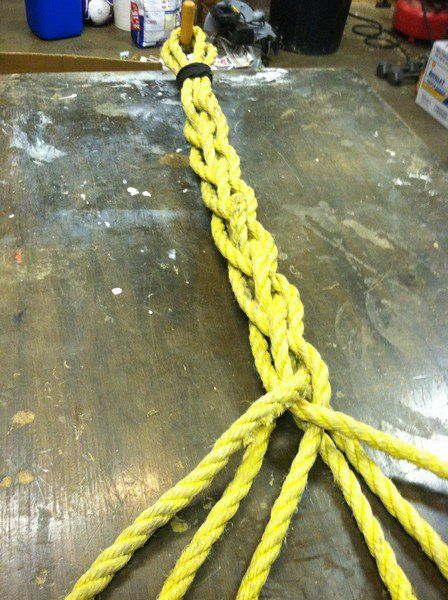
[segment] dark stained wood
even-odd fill
[[[209,231],[209,216],[200,199],[198,183],[188,166],[182,111],[174,83],[162,74],[69,75],[6,76],[0,79],[0,367],[0,596],[36,600],[60,598],[95,557],[137,515],[198,462],[216,438],[262,391],[249,351],[246,320],[237,307],[227,281],[225,265],[215,249]],[[304,70],[256,75],[218,75],[215,86],[248,182],[257,190],[260,219],[274,235],[280,248],[281,270],[299,287],[305,304],[307,334],[329,363],[334,389],[334,406],[423,448],[446,455],[448,446],[447,371],[447,175],[426,148],[360,79],[350,71]],[[372,559],[329,471],[318,460],[282,553],[263,592],[263,598],[380,599],[385,593]],[[232,598],[266,521],[273,501],[301,437],[286,416],[276,429],[265,465],[236,518],[200,572],[188,597]],[[230,476],[230,467],[206,495],[181,515],[189,528],[179,534],[169,525],[157,533],[117,577],[102,597],[126,599],[154,598],[170,568]],[[378,454],[378,461],[446,541],[448,537],[448,485],[435,477]],[[369,492],[369,498],[420,598],[433,599],[448,597],[448,586],[437,570]],[[139,189],[133,197],[126,188]]]

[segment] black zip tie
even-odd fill
[[[177,86],[181,89],[186,79],[193,78],[197,78],[205,76],[209,77],[211,84],[213,80],[212,72],[210,66],[204,63],[200,62],[196,62],[194,63],[190,63],[180,69],[176,76]]]

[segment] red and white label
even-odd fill
[[[131,18],[131,30],[138,31],[140,31],[140,26],[139,13],[138,6],[136,2],[131,2],[131,10],[130,14]]]

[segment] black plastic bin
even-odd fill
[[[281,37],[281,48],[288,51],[313,55],[329,54],[335,52],[339,47],[350,8],[351,0],[271,0],[270,22]]]

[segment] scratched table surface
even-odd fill
[[[0,597],[40,600],[61,598],[97,554],[147,506],[198,463],[218,435],[263,392],[250,353],[246,320],[232,296],[224,262],[213,245],[209,230],[209,215],[200,198],[198,181],[189,167],[178,92],[170,76],[159,74],[74,74],[3,77],[0,81],[0,358]],[[335,407],[425,449],[446,455],[448,448],[447,368],[448,364],[447,173],[420,141],[354,72],[342,70],[271,71],[256,74],[219,74],[214,84],[248,183],[257,189],[260,219],[274,235],[280,250],[280,269],[302,291],[307,337],[319,348],[330,367]],[[325,465],[318,459],[281,554],[264,589],[262,598],[381,599],[386,591],[351,514]],[[301,436],[286,415],[278,424],[264,465],[250,493],[194,582],[188,598],[233,599]],[[229,480],[232,464],[203,496],[142,548],[100,597],[110,599],[154,598],[180,552]],[[380,464],[444,539],[448,539],[448,484],[405,463],[377,454]],[[448,583],[369,491],[365,491],[419,597],[427,600],[448,597]]]

